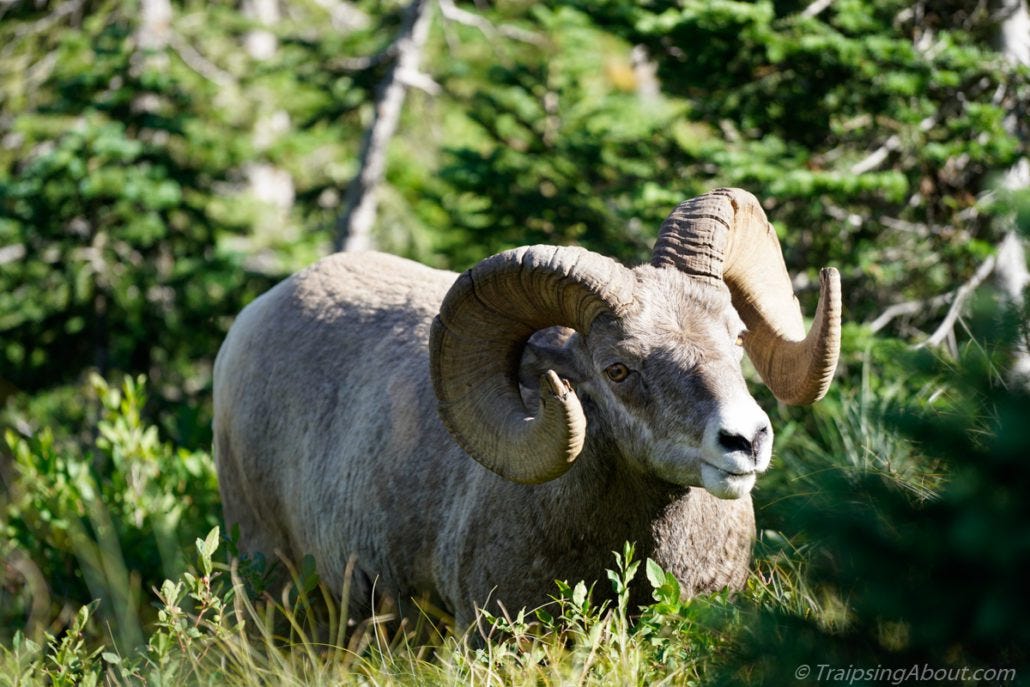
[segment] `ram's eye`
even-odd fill
[[[743,346],[746,334],[746,332],[741,332],[743,333],[738,334],[735,340],[735,345],[739,347]]]
[[[614,363],[606,368],[605,371],[606,375],[614,382],[622,382],[629,376],[630,372],[629,368],[625,365],[621,363]]]

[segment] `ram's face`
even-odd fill
[[[661,226],[650,264],[629,269],[610,259],[578,247],[526,246],[489,257],[460,276],[447,294],[429,334],[430,372],[442,421],[468,455],[506,479],[524,483],[542,483],[565,474],[594,435],[594,455],[618,454],[672,482],[703,486],[718,496],[737,497],[746,494],[769,461],[771,434],[767,418],[750,397],[740,373],[736,341],[743,328],[730,303],[730,293],[753,332],[744,342],[763,381],[784,404],[809,404],[824,396],[836,367],[840,338],[840,279],[832,267],[820,271],[820,299],[811,329],[807,333],[776,235],[756,198],[738,189],[720,189],[680,204]],[[540,342],[557,324],[576,330],[563,347],[549,348]],[[600,447],[596,438],[607,430],[605,438],[614,448]]]
[[[600,317],[586,336],[567,333],[565,342],[552,340],[549,345],[538,340],[533,356],[537,368],[552,367],[571,380],[585,407],[588,434],[603,435],[606,442],[615,445],[627,464],[678,485],[702,487],[720,498],[738,498],[749,493],[757,478],[769,466],[773,435],[768,418],[749,393],[741,372],[745,327],[731,305],[727,289],[695,283],[670,270],[646,270],[637,288],[639,308],[630,316],[620,319]],[[528,383],[538,371],[532,370],[522,376]]]

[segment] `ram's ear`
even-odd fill
[[[580,344],[580,337],[574,330],[563,327],[552,327],[535,333],[524,347],[519,372],[519,380],[524,401],[536,397],[540,379],[548,370],[552,370],[574,385],[583,378],[582,372],[579,368],[577,351]]]

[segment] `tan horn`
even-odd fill
[[[657,267],[674,267],[698,279],[712,283],[723,280],[730,290],[733,304],[749,330],[744,345],[758,372],[777,398],[788,404],[811,404],[824,396],[832,380],[839,355],[841,316],[840,278],[836,268],[823,268],[820,274],[820,297],[812,327],[806,335],[800,307],[795,297],[777,237],[757,199],[742,189],[719,189],[680,204],[663,223],[653,253],[652,264]]]
[[[524,345],[534,332],[552,326],[567,326],[587,335],[594,319],[601,313],[624,314],[633,302],[634,278],[631,271],[609,258],[575,247],[530,246],[507,251],[486,259],[460,275],[444,299],[430,332],[430,371],[442,421],[457,442],[471,457],[501,476],[520,483],[541,483],[555,478],[567,471],[582,449],[587,424],[575,391],[551,370],[543,376],[540,386],[541,403],[536,415],[531,417],[521,400],[518,384],[518,370]]]

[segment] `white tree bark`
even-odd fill
[[[287,220],[295,198],[295,189],[291,175],[287,171],[267,162],[256,162],[247,165],[245,170],[251,194],[259,201],[267,204],[274,213],[261,224],[273,226],[277,231]],[[255,61],[266,61],[274,57],[278,48],[277,38],[271,30],[281,19],[279,0],[244,0],[242,7],[243,14],[259,26],[245,36],[245,49]],[[256,151],[264,151],[271,147],[291,126],[289,114],[281,108],[270,111],[262,107],[254,126],[253,141]]]
[[[336,225],[333,248],[354,251],[371,249],[374,245],[371,235],[378,211],[377,190],[384,177],[387,149],[390,140],[396,131],[408,87],[414,75],[420,75],[419,67],[430,24],[429,0],[414,0],[407,9],[402,27],[398,36],[395,62],[379,86],[373,120],[366,132],[359,157],[359,168],[347,189],[344,199],[344,209]]]
[[[167,47],[171,36],[173,12],[170,0],[142,0],[140,7],[140,23],[137,32],[137,45],[140,49],[159,51]]]
[[[1030,66],[1030,12],[1026,0],[999,0],[997,12],[1002,18],[999,33],[1001,51],[1007,58],[1016,63]]]
[[[645,104],[655,104],[661,97],[661,90],[659,81],[657,77],[657,64],[651,59],[645,46],[637,45],[631,50],[631,62],[637,86],[636,93],[641,102]]]
[[[1024,292],[1030,281],[1023,242],[1018,235],[1015,226],[1010,226],[996,254],[995,280],[1004,297],[1017,312],[1021,312],[1024,305]],[[1002,17],[998,32],[999,48],[1004,57],[1015,65],[1030,66],[1030,9],[1026,0],[997,0],[997,12]],[[1002,188],[1011,191],[1026,189],[1030,184],[1030,162],[1024,155],[1005,174],[1001,183]],[[1030,352],[1025,337],[1016,351],[1010,372],[1010,382],[1030,386]],[[1005,124],[1012,134],[1018,134],[1017,112],[1010,112]],[[1007,219],[1007,223],[1014,224],[1014,219]]]
[[[999,49],[1005,59],[1015,65],[1030,66],[1030,9],[1026,0],[997,0],[996,14],[1001,18],[998,34]],[[1001,184],[1004,189],[1015,190],[1030,187],[1030,162],[1024,155],[1006,173]],[[1010,132],[1015,132],[1018,126],[1017,112],[1010,112],[1005,123]]]
[[[273,26],[279,22],[281,17],[278,0],[246,0],[243,4],[243,14],[263,27],[250,31],[247,35],[245,41],[247,51],[254,58],[262,61],[267,60],[274,56],[278,46],[277,37],[267,27]]]

